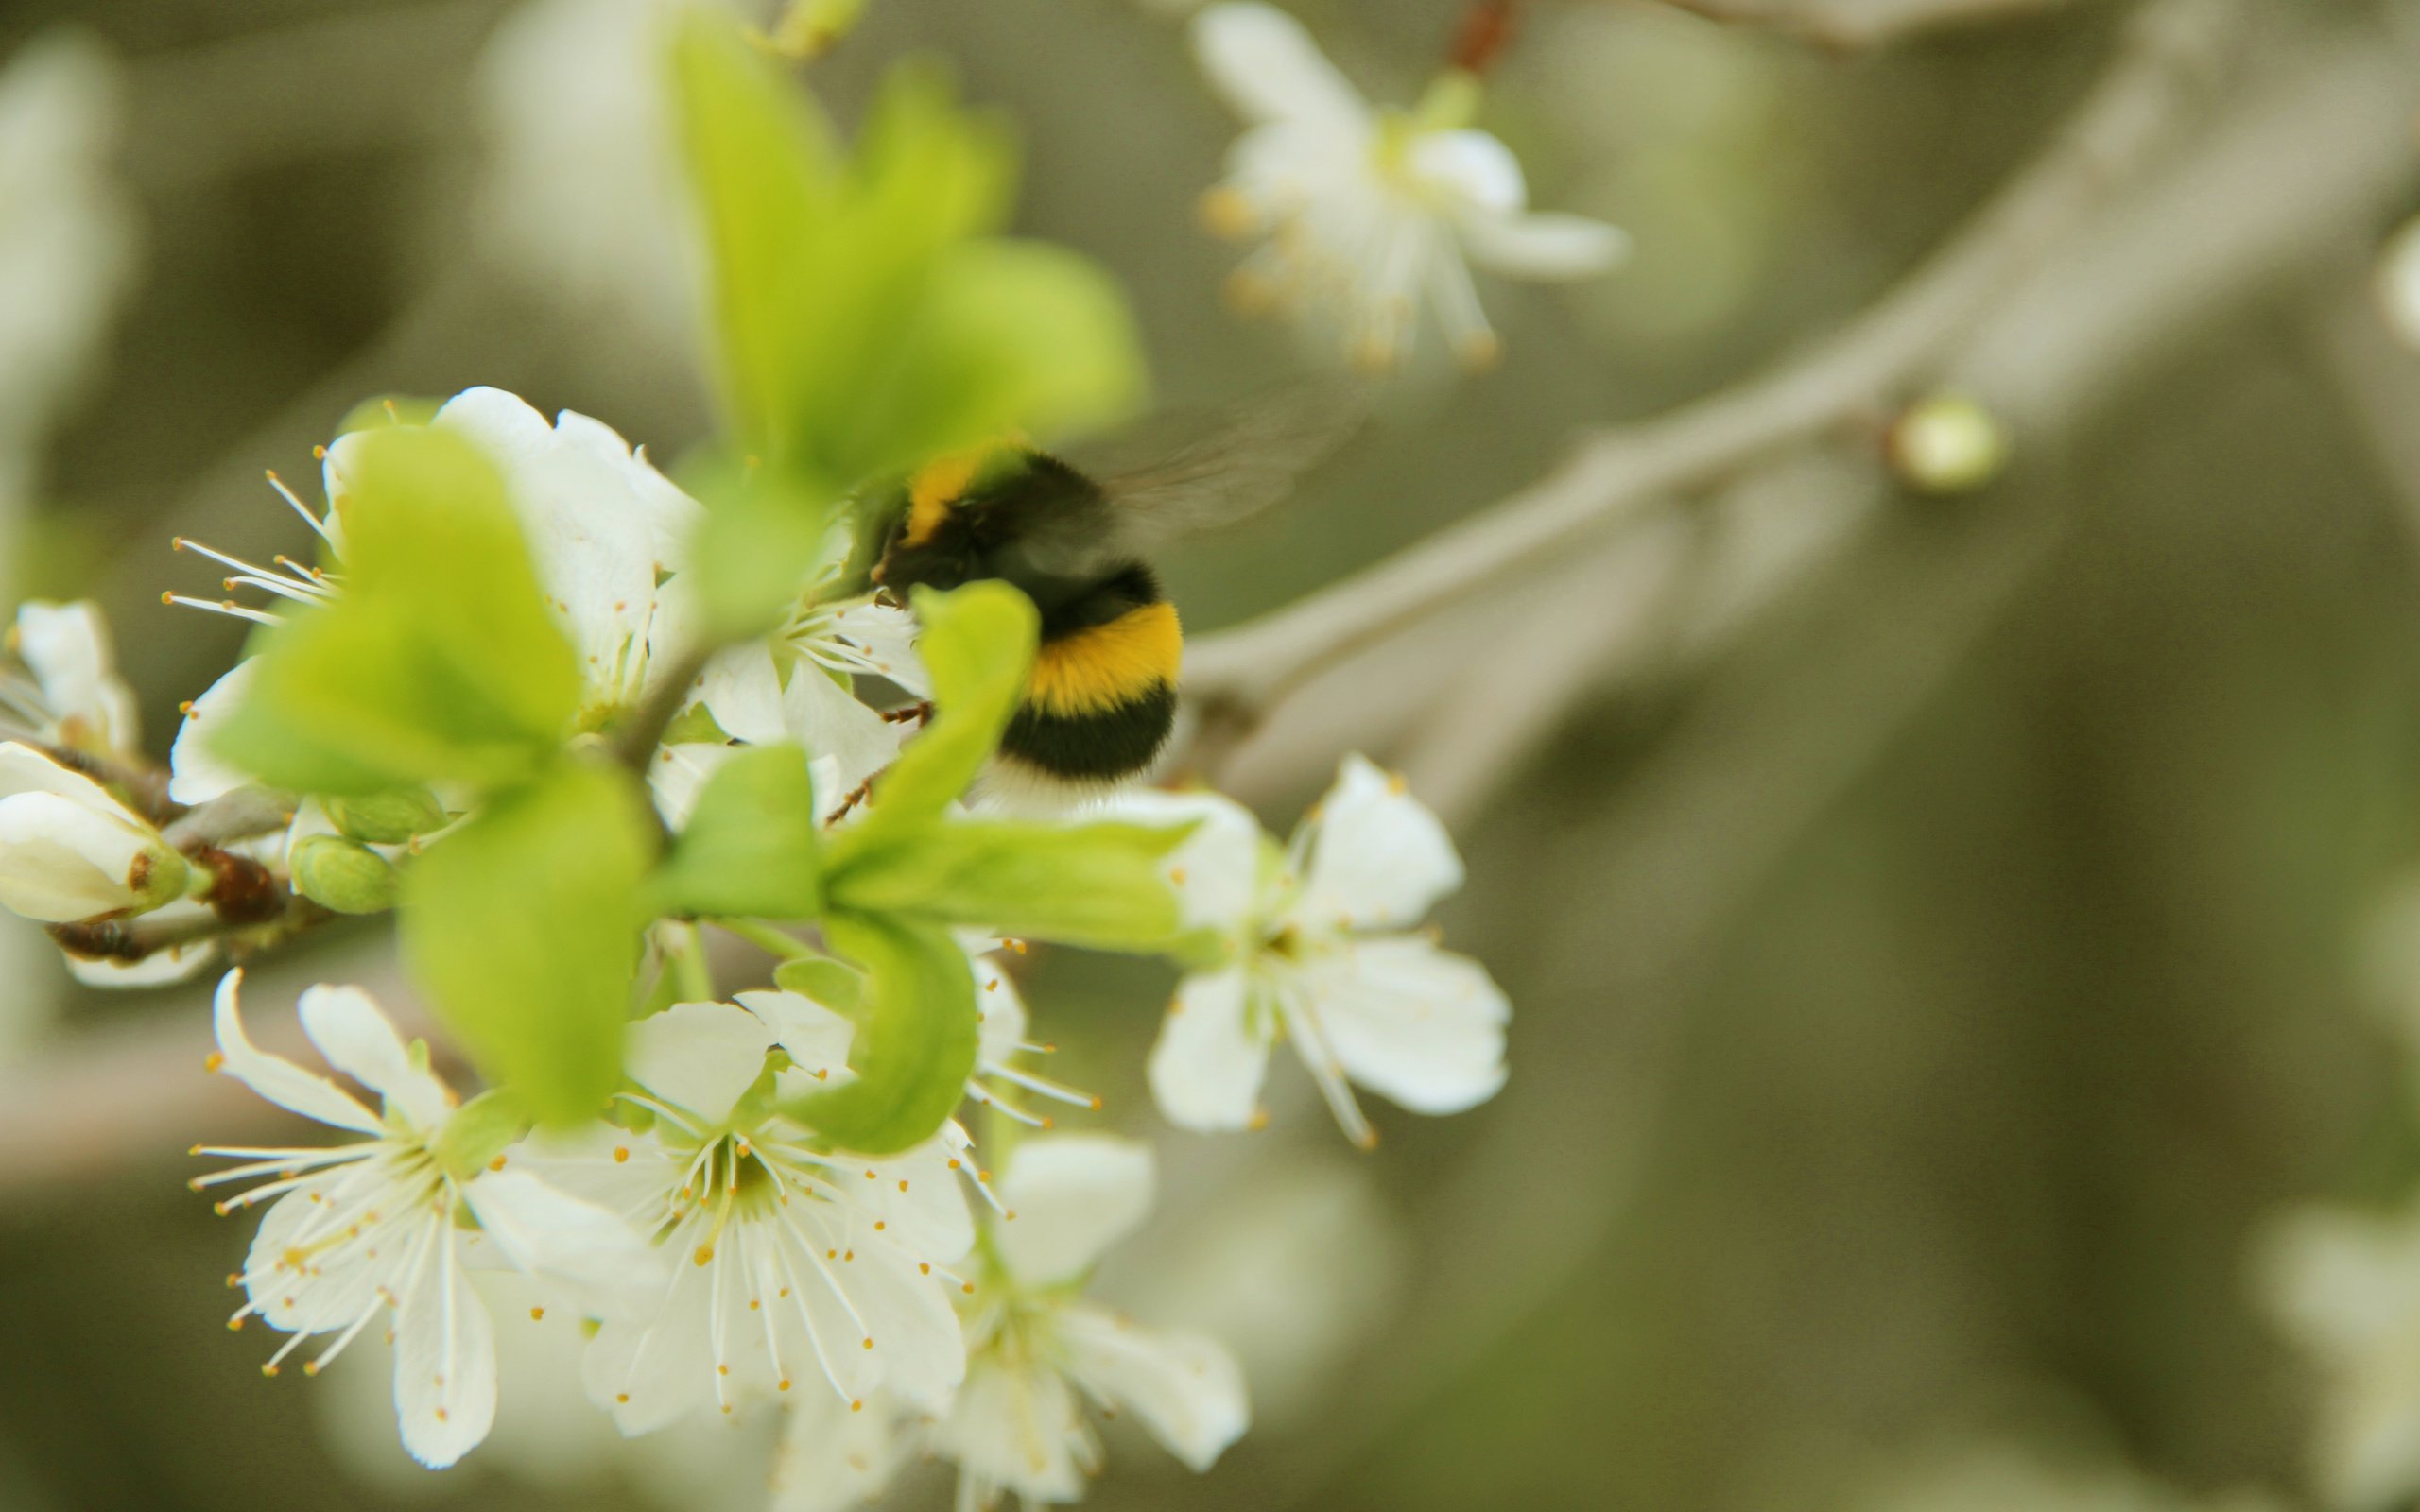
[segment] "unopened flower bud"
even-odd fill
[[[1921,401],[1904,412],[1891,429],[1887,445],[1891,464],[1904,481],[1924,492],[1945,495],[1971,492],[1991,483],[2006,465],[2009,451],[2006,434],[1996,418],[1979,403],[1963,395],[1939,394]]]
[[[47,922],[78,922],[105,916],[146,913],[183,895],[190,871],[185,861],[151,826],[90,779],[60,766],[31,747],[11,743],[0,747],[0,902],[22,916]]]
[[[393,908],[398,891],[398,878],[392,866],[380,854],[359,842],[337,835],[321,834],[304,837],[293,846],[288,862],[294,890],[324,907],[343,914],[374,914]]]
[[[324,802],[330,821],[347,837],[372,844],[401,844],[447,823],[447,814],[433,793],[424,787],[393,790],[366,798],[330,798]]]

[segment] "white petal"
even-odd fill
[[[854,1411],[836,1392],[809,1387],[794,1393],[773,1470],[771,1512],[852,1512],[879,1499],[913,1447],[891,1402],[879,1398]]]
[[[497,1392],[493,1332],[486,1306],[461,1268],[450,1232],[437,1242],[438,1253],[420,1268],[417,1283],[401,1297],[395,1319],[394,1397],[403,1443],[414,1458],[433,1469],[450,1466],[484,1439],[493,1419]]]
[[[257,665],[248,659],[216,679],[192,705],[181,723],[171,749],[169,796],[180,803],[199,804],[249,784],[249,776],[213,752],[208,746],[242,700]]]
[[[52,922],[75,922],[135,906],[145,896],[134,885],[164,852],[147,830],[138,830],[103,811],[51,793],[29,792],[0,799],[0,903],[26,918]]]
[[[2373,287],[2383,318],[2393,334],[2407,346],[2420,348],[2420,217],[2407,222],[2393,234],[2380,254]]]
[[[816,664],[803,663],[794,668],[783,695],[784,723],[788,736],[800,742],[813,758],[835,760],[838,765],[834,779],[843,795],[891,764],[913,726],[888,721]]]
[[[1461,227],[1463,244],[1472,261],[1504,276],[1545,282],[1576,280],[1604,273],[1622,264],[1630,249],[1630,237],[1619,228],[1585,217],[1563,214],[1541,214],[1495,218],[1473,218]]]
[[[1061,1334],[1069,1350],[1071,1370],[1087,1391],[1105,1403],[1132,1411],[1165,1447],[1196,1471],[1206,1470],[1248,1426],[1250,1414],[1243,1377],[1233,1357],[1213,1339],[1188,1332],[1150,1331],[1133,1327],[1093,1306],[1078,1303],[1067,1310],[1061,1322]]]
[[[1098,1133],[1037,1136],[1020,1144],[998,1186],[999,1196],[1013,1217],[994,1228],[994,1237],[1011,1272],[1026,1286],[1046,1286],[1076,1279],[1091,1268],[1110,1246],[1137,1228],[1148,1214],[1153,1199],[1154,1171],[1150,1148],[1139,1143]]]
[[[1286,121],[1331,131],[1359,133],[1369,129],[1369,111],[1364,99],[1325,57],[1308,32],[1290,16],[1270,5],[1246,2],[1215,5],[1199,15],[1192,24],[1192,40],[1197,58],[1209,80],[1239,114],[1255,123]]]
[[[629,1030],[627,1067],[630,1075],[654,1094],[698,1117],[702,1128],[719,1125],[765,1069],[765,1057],[774,1039],[765,1021],[735,1004],[685,1003],[634,1022]]]
[[[700,795],[716,769],[741,747],[731,745],[686,742],[659,747],[648,769],[650,795],[661,816],[675,833],[685,826],[694,813]]]
[[[381,1301],[380,1289],[395,1280],[411,1251],[415,1219],[421,1232],[442,1221],[382,1177],[372,1160],[347,1163],[313,1176],[277,1199],[264,1217],[245,1258],[246,1293],[268,1325],[287,1332],[320,1332],[345,1328]],[[350,1217],[374,1196],[378,1211],[402,1222],[381,1262],[368,1254],[367,1245],[323,1245],[336,1232],[332,1220],[338,1215]]]
[[[45,793],[70,799],[95,812],[115,814],[132,824],[142,824],[141,819],[117,801],[98,782],[66,767],[34,747],[14,741],[0,744],[0,798],[27,793]]]
[[[617,1213],[638,1212],[680,1184],[685,1160],[671,1153],[652,1131],[641,1135],[598,1122],[569,1130],[539,1129],[506,1152],[507,1171],[520,1169],[579,1199]]]
[[[243,973],[240,969],[228,971],[216,990],[214,1021],[221,1070],[238,1079],[267,1100],[319,1122],[377,1135],[383,1131],[379,1118],[329,1079],[316,1074],[282,1057],[256,1049],[246,1037],[239,1020],[237,997]]]
[[[967,1359],[963,1334],[942,1277],[921,1273],[917,1262],[898,1246],[884,1245],[858,1250],[857,1259],[842,1268],[842,1282],[874,1346],[871,1352],[882,1387],[917,1405],[935,1409],[947,1402],[965,1376]]]
[[[591,1400],[610,1412],[625,1435],[635,1435],[660,1428],[713,1401],[716,1372],[711,1347],[710,1268],[675,1263],[664,1304],[652,1314],[629,1320],[605,1319],[582,1361],[582,1377]]]
[[[1193,832],[1167,858],[1163,868],[1176,893],[1186,926],[1238,933],[1252,921],[1259,890],[1263,833],[1256,816],[1233,800],[1207,790],[1179,793],[1135,790],[1120,793],[1094,811],[1097,817],[1155,826],[1195,825]]]
[[[1365,938],[1306,964],[1304,981],[1325,1037],[1350,1078],[1415,1111],[1433,1114],[1461,1111],[1494,1095],[1507,1078],[1503,1058],[1509,1004],[1478,963],[1438,949],[1417,936]]]
[[[654,1304],[668,1278],[663,1254],[613,1212],[558,1190],[534,1174],[509,1168],[481,1175],[463,1190],[480,1227],[517,1269],[569,1289],[590,1315],[630,1316]]]
[[[305,1034],[330,1065],[382,1095],[390,1110],[400,1112],[412,1126],[427,1134],[441,1125],[456,1102],[451,1092],[424,1066],[418,1065],[389,1022],[367,992],[356,987],[320,985],[304,989],[297,1007]]]
[[[111,751],[131,751],[140,747],[133,695],[115,672],[107,627],[95,603],[80,601],[65,605],[30,601],[20,608],[17,618],[19,653],[41,685],[44,700],[69,744],[94,746]]]
[[[903,1156],[867,1162],[875,1178],[865,1183],[860,1207],[885,1225],[885,1235],[919,1262],[952,1264],[972,1250],[976,1234],[961,1182],[950,1165],[951,1153],[936,1139]]]
[[[855,1074],[848,1070],[848,1055],[856,1028],[850,1020],[799,993],[760,990],[737,994],[738,1002],[766,1023],[773,1040],[799,1068],[809,1074],[823,1073],[817,1080],[826,1086],[840,1086]]]
[[[1269,1039],[1246,1024],[1247,979],[1241,968],[1187,976],[1182,983],[1149,1060],[1149,1080],[1163,1115],[1180,1127],[1206,1131],[1241,1129],[1253,1125],[1267,1066]]]
[[[986,1356],[975,1362],[946,1418],[934,1429],[937,1445],[980,1486],[1012,1488],[1030,1504],[1073,1503],[1084,1493],[1082,1460],[1087,1433],[1078,1399],[1062,1375],[1046,1367],[1015,1368]]]
[[[156,952],[136,962],[65,956],[68,971],[81,985],[108,990],[127,990],[179,984],[200,974],[220,957],[218,941],[206,940],[173,946]]]
[[[1517,159],[1497,138],[1480,130],[1463,129],[1422,134],[1412,143],[1409,155],[1410,171],[1433,193],[1445,198],[1462,213],[1500,217],[1520,212],[1527,202],[1526,183]]]
[[[752,744],[768,744],[786,738],[787,731],[784,722],[781,681],[769,648],[760,640],[730,648],[712,658],[703,673],[698,697],[723,730],[734,738]]]
[[[1026,1040],[1030,1018],[1019,991],[994,954],[970,954],[970,964],[977,988],[978,1061],[995,1066],[1007,1064]]]
[[[1401,782],[1357,754],[1345,758],[1337,783],[1320,804],[1315,821],[1308,821],[1310,852],[1302,896],[1293,906],[1293,915],[1313,929],[1405,927],[1417,922],[1437,901],[1460,887],[1465,873],[1449,837],[1437,817],[1405,792]]]

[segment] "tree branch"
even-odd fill
[[[1596,436],[1544,482],[1296,605],[1198,642],[1188,651],[1184,692],[1200,710],[1208,739],[1222,739],[1221,726],[1249,729],[1316,672],[1448,604],[1553,557],[1661,496],[1699,492],[1782,448],[1818,437],[1856,416],[1889,404],[1921,382],[2018,281],[2122,184],[2143,170],[2170,137],[2244,8],[2241,0],[2156,0],[2138,12],[2105,77],[2040,156],[1920,269],[1824,346],[1776,371],[1636,425]]]
[[[1842,51],[1876,48],[1930,30],[2025,16],[2059,8],[2072,0],[1666,0],[1666,4],[1724,24],[1766,28]]]

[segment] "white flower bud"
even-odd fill
[[[89,798],[50,791],[20,792],[0,799],[0,903],[23,916],[48,922],[75,922],[112,914],[147,912],[182,896],[189,874],[186,862],[148,825],[114,802],[95,784],[84,783],[93,790]]]

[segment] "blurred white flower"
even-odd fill
[[[1192,1328],[1221,1341],[1236,1358],[1251,1387],[1254,1423],[1270,1429],[1311,1418],[1322,1408],[1359,1349],[1397,1315],[1410,1260],[1410,1244],[1401,1220],[1375,1190],[1371,1164],[1322,1146],[1253,1141],[1194,1145],[1198,1178],[1163,1206],[1172,1211],[1114,1254],[1100,1274],[1095,1294],[1142,1316]],[[1198,1167],[1215,1153],[1222,1168],[1201,1179]],[[1187,1173],[1170,1168],[1167,1184],[1174,1189]]]
[[[0,69],[0,519],[31,487],[42,442],[95,366],[112,315],[130,286],[136,263],[136,224],[131,200],[108,163],[117,128],[119,83],[114,63],[96,43],[79,34],[57,31],[24,45]]]
[[[475,103],[488,146],[475,225],[489,250],[538,292],[613,316],[617,328],[648,337],[666,352],[686,351],[695,320],[687,202],[666,92],[661,31],[677,9],[669,0],[530,0],[499,24],[479,63]]]
[[[110,634],[97,605],[85,600],[67,604],[32,601],[20,607],[8,644],[32,675],[32,682],[0,674],[0,702],[38,741],[107,755],[127,755],[140,751],[139,722],[133,695],[116,672]]]
[[[1201,821],[1170,861],[1169,878],[1191,922],[1217,934],[1219,958],[1184,977],[1148,1067],[1162,1112],[1180,1126],[1206,1131],[1255,1125],[1269,1052],[1281,1035],[1291,1039],[1340,1125],[1357,1144],[1375,1141],[1348,1083],[1369,1087],[1414,1112],[1460,1112],[1490,1097],[1502,1086],[1507,1000],[1481,966],[1408,930],[1463,880],[1462,867],[1441,823],[1392,777],[1359,756],[1349,756],[1332,791],[1304,818],[1283,856],[1272,854],[1249,813],[1218,795],[1132,794],[1116,800],[1111,811],[1149,822]]]
[[[812,1132],[773,1112],[768,1053],[778,1042],[794,1065],[783,1074],[827,1079],[845,1071],[849,1023],[795,993],[743,993],[740,1004],[685,1003],[632,1024],[626,1070],[642,1090],[624,1098],[656,1116],[647,1134],[601,1126],[576,1140],[535,1140],[513,1158],[633,1219],[672,1260],[675,1275],[641,1316],[604,1322],[583,1363],[589,1393],[630,1434],[646,1433],[711,1404],[724,1412],[821,1375],[841,1400],[859,1402],[879,1386],[924,1405],[943,1402],[963,1374],[964,1355],[942,1268],[967,1253],[974,1234],[947,1150],[938,1142],[902,1156],[865,1160],[817,1148]]]
[[[498,1391],[492,1323],[464,1269],[490,1257],[575,1289],[589,1309],[610,1314],[661,1290],[662,1261],[614,1214],[558,1191],[524,1170],[458,1170],[446,1137],[457,1109],[454,1094],[426,1069],[424,1048],[407,1048],[369,996],[355,988],[310,988],[298,1004],[303,1029],[327,1062],[381,1096],[384,1112],[373,1112],[333,1081],[251,1044],[238,1019],[239,970],[222,979],[215,1007],[218,1052],[212,1064],[282,1108],[366,1138],[332,1147],[197,1147],[196,1153],[233,1158],[245,1162],[194,1181],[196,1189],[246,1178],[261,1183],[218,1205],[222,1213],[274,1198],[236,1278],[249,1297],[229,1326],[254,1314],[292,1335],[263,1368],[271,1375],[306,1336],[334,1332],[337,1338],[304,1368],[315,1375],[383,1313],[391,1313],[395,1341],[394,1402],[405,1448],[435,1469],[455,1463],[487,1435]]]
[[[2312,1451],[2314,1470],[2330,1504],[2359,1510],[2406,1503],[2420,1493],[2420,1203],[2393,1214],[2376,1215],[2315,1208],[2293,1214],[2269,1237],[2258,1274],[2270,1310],[2318,1367],[2324,1383]]]
[[[576,1297],[529,1277],[504,1271],[476,1271],[465,1276],[493,1320],[498,1378],[512,1384],[499,1396],[494,1422],[478,1456],[479,1469],[527,1484],[577,1492],[626,1486],[673,1512],[761,1505],[770,1452],[771,1417],[737,1431],[728,1419],[702,1418],[638,1437],[628,1437],[590,1400],[581,1383],[581,1359],[589,1341],[589,1317]],[[328,1378],[312,1395],[324,1440],[349,1475],[397,1497],[446,1495],[453,1489],[446,1481],[429,1475],[398,1449],[382,1366],[391,1370],[391,1350],[373,1331],[352,1346],[353,1354],[372,1357]]]
[[[182,897],[189,872],[187,863],[149,823],[88,777],[61,765],[36,747],[10,741],[0,745],[0,902],[25,918],[64,924],[152,910]]]
[[[1246,307],[1287,301],[1343,308],[1347,351],[1361,366],[1386,369],[1409,355],[1424,301],[1462,363],[1483,369],[1497,357],[1500,345],[1479,303],[1468,265],[1529,280],[1572,280],[1604,273],[1621,260],[1627,240],[1616,228],[1572,215],[1527,213],[1527,185],[1517,160],[1496,137],[1469,127],[1477,85],[1465,76],[1447,75],[1417,112],[1373,109],[1291,17],[1256,0],[1213,5],[1193,21],[1194,50],[1210,81],[1249,126],[1229,152],[1226,180],[1205,198],[1204,215],[1215,232],[1235,238],[1268,238],[1236,273],[1235,292]]]
[[[1100,1134],[1039,1136],[1020,1145],[999,1185],[1009,1216],[992,1227],[977,1297],[963,1308],[968,1353],[966,1376],[945,1414],[920,1421],[892,1414],[897,1433],[890,1440],[828,1411],[797,1416],[785,1443],[781,1512],[808,1512],[833,1503],[816,1468],[839,1464],[859,1496],[874,1492],[902,1455],[902,1437],[958,1463],[960,1508],[991,1508],[1008,1492],[1030,1506],[1080,1501],[1086,1478],[1102,1465],[1101,1447],[1082,1407],[1087,1397],[1105,1411],[1132,1413],[1168,1451],[1196,1471],[1205,1470],[1244,1430],[1249,1417],[1242,1375],[1222,1347],[1201,1334],[1145,1330],[1078,1295],[1102,1252],[1139,1225],[1152,1205],[1153,1171],[1149,1147]]]
[[[2373,286],[2379,312],[2390,331],[2406,346],[2420,350],[2420,217],[2408,221],[2392,235],[2382,249],[2374,275]]]

